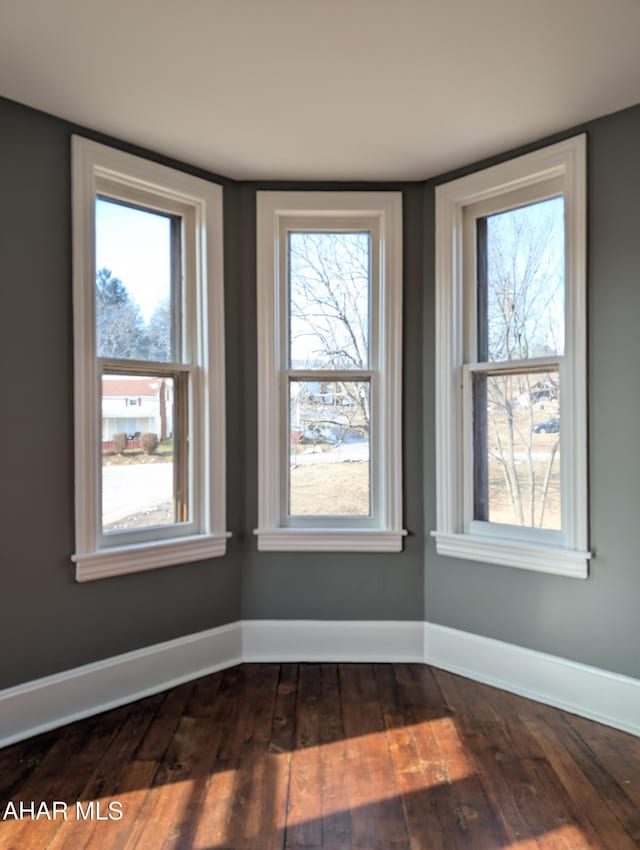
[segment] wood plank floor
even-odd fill
[[[60,807],[55,820],[46,817],[0,820],[0,850],[253,850],[328,848],[332,850],[627,850],[640,847],[640,739],[422,665],[265,664],[236,667],[0,751],[0,819],[8,804],[45,803],[50,815],[53,802],[67,803],[66,820]],[[101,817],[123,813],[118,821],[77,818],[76,802],[99,801]]]

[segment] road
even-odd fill
[[[361,441],[357,442],[344,443],[326,450],[310,445],[299,446],[291,451],[290,459],[292,465],[323,464],[347,461],[369,461],[369,446],[368,442]]]
[[[153,464],[135,464],[103,467],[103,525],[107,525],[148,508],[172,501],[173,497],[173,463],[155,463]]]
[[[551,456],[550,450],[540,451],[542,450],[536,450],[531,452],[531,458],[533,461],[548,462]],[[513,458],[516,463],[521,463],[528,460],[528,453],[524,451],[519,451],[517,450],[513,452]],[[496,450],[492,450],[489,457],[496,458],[504,457],[506,459],[510,457],[510,453],[505,450],[502,454]],[[555,456],[554,463],[560,463],[560,450],[558,449]]]

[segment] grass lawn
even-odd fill
[[[296,516],[338,516],[367,516],[369,512],[369,463],[365,461],[318,463],[301,465],[290,470],[290,514]]]

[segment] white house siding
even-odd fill
[[[138,376],[110,376],[103,376],[102,415],[102,441],[112,441],[114,433],[125,433],[129,435],[139,432],[151,432],[161,436],[161,426],[159,388],[157,380]],[[173,429],[173,396],[172,387],[164,385],[166,432],[171,435]]]

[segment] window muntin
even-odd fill
[[[222,277],[222,189],[214,184],[74,136],[73,149],[74,303],[76,474],[76,576],[80,581],[223,555],[226,547],[224,486],[224,341]],[[121,467],[138,475],[138,483],[126,492],[130,502],[126,515],[115,518],[110,510],[113,501],[105,450],[112,447],[117,434]],[[164,463],[163,481],[155,488],[152,470]],[[106,327],[127,333],[105,334]],[[121,395],[110,392],[119,382]]]
[[[262,550],[400,551],[402,546],[400,473],[401,321],[401,197],[399,193],[259,192],[258,197],[259,516],[258,543]],[[343,486],[349,464],[354,492],[350,497]]]
[[[96,279],[95,301],[97,365],[102,383],[102,446],[99,472],[102,540],[111,545],[149,539],[156,533],[178,536],[193,533],[201,520],[191,501],[191,483],[195,476],[188,450],[189,440],[190,377],[193,343],[184,321],[181,259],[184,254],[182,216],[109,199],[110,182],[105,181],[95,203]],[[121,389],[132,395],[137,386],[146,400],[124,432],[115,431],[128,411],[123,408],[121,417],[108,415],[117,411]],[[112,451],[124,433],[138,436],[121,451]]]
[[[500,525],[499,534],[508,535],[511,527],[536,530],[528,536],[561,542],[561,456],[559,431],[550,443],[536,428],[543,420],[560,417],[560,372],[563,359],[565,303],[564,196],[555,194],[557,181],[546,181],[526,192],[526,202],[515,204],[518,195],[511,195],[507,206],[502,198],[466,207],[464,214],[467,290],[465,302],[466,350],[464,422],[466,458],[465,469],[465,528],[476,533],[495,533],[494,524]]]
[[[588,549],[586,447],[586,222],[585,137],[578,137],[438,186],[436,191],[437,463],[437,529],[434,533],[439,553],[492,563],[579,577],[587,577]],[[519,488],[522,505],[509,494]],[[537,241],[530,238],[532,233],[545,236]]]
[[[372,352],[371,316],[377,302],[377,264],[372,263],[372,255],[378,247],[377,231],[291,228],[285,224],[280,235],[287,252],[281,285],[287,296],[285,325],[287,336],[279,379],[283,387],[288,383],[289,408],[281,411],[281,421],[289,420],[292,449],[288,464],[282,470],[283,486],[281,512],[283,525],[295,526],[328,517],[330,522],[372,522],[376,507],[372,503],[371,478],[376,466],[375,453],[369,451],[372,437],[371,384],[377,364],[377,352]],[[363,380],[352,380],[358,374]]]

